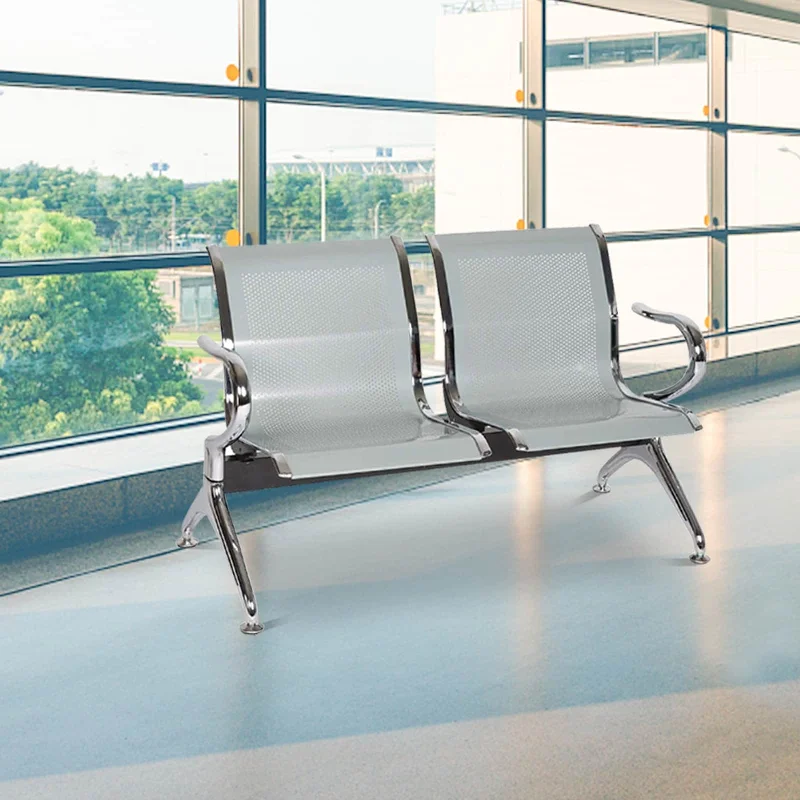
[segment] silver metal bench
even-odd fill
[[[656,473],[691,531],[695,564],[708,562],[702,529],[664,453],[659,437],[701,429],[693,414],[668,402],[696,385],[705,373],[706,349],[698,327],[685,317],[657,312],[638,304],[633,309],[646,317],[676,325],[689,345],[690,363],[682,380],[667,389],[638,396],[625,387],[619,368],[616,306],[606,243],[599,227],[427,237],[434,260],[445,331],[447,419],[432,413],[422,386],[419,332],[408,257],[401,239],[209,249],[220,308],[222,346],[201,335],[199,345],[225,365],[226,431],[205,440],[204,483],[183,522],[179,547],[196,545],[192,530],[203,516],[209,518],[224,546],[245,609],[244,634],[261,632],[257,604],[224,493],[477,461],[502,461],[559,452],[621,447],[600,471],[595,491],[606,493],[608,478],[627,461],[640,459]]]

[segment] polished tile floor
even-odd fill
[[[800,790],[800,393],[704,415],[705,431],[664,443],[706,529],[712,563],[701,567],[690,565],[691,539],[656,480],[639,465],[630,465],[612,479],[612,494],[597,497],[589,490],[606,451],[531,460],[244,535],[242,541],[269,629],[256,638],[238,632],[239,610],[225,558],[215,543],[0,598],[0,798],[246,799],[525,798],[798,798]]]

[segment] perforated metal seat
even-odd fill
[[[659,312],[637,303],[632,310],[648,318],[676,325],[687,342],[691,363],[676,384],[638,397],[624,385],[619,369],[617,311],[606,240],[597,225],[585,228],[537,230],[428,237],[434,260],[445,331],[446,376],[445,398],[450,418],[487,433],[494,427],[505,432],[518,452],[569,451],[615,445],[621,447],[600,469],[594,491],[606,494],[610,477],[632,459],[645,463],[661,482],[689,530],[695,551],[690,560],[697,564],[708,563],[703,530],[662,447],[661,436],[696,431],[702,427],[692,413],[668,403],[700,382],[706,369],[706,349],[700,330],[691,320],[680,315]]]
[[[403,245],[387,240],[300,244],[212,249],[212,258],[217,268],[217,286],[224,278],[232,341],[245,364],[251,385],[252,413],[241,440],[259,451],[282,454],[293,477],[308,477],[477,460],[487,455],[485,442],[445,424],[426,411],[427,405],[420,379],[416,315],[411,285],[405,286],[396,248]]]
[[[452,416],[464,422],[477,421],[513,432],[518,448],[536,451],[620,443],[700,430],[700,423],[689,411],[646,397],[636,396],[621,382],[616,347],[616,314],[610,270],[604,266],[604,242],[592,228],[533,230],[430,237],[446,327],[446,395]]]
[[[193,530],[203,516],[209,519],[221,540],[241,596],[246,618],[240,629],[249,635],[262,631],[256,599],[226,500],[226,464],[228,458],[256,479],[237,489],[257,488],[270,481],[286,482],[482,460],[493,455],[483,434],[434,415],[427,402],[421,380],[419,333],[408,259],[401,239],[216,249],[209,248],[218,296],[223,347],[202,335],[197,343],[225,364],[226,431],[206,439],[203,484],[184,519],[178,547],[196,546]],[[226,458],[227,447],[235,454]]]

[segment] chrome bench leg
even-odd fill
[[[202,518],[207,516],[222,543],[237,586],[240,592],[245,614],[245,620],[240,627],[241,632],[248,634],[258,634],[264,629],[259,620],[256,599],[249,577],[244,559],[227,504],[222,483],[212,481],[204,477],[203,486],[193,502],[182,523],[182,535],[176,542],[179,547],[193,547],[198,543],[193,534],[193,529]]]
[[[636,460],[640,457],[634,452],[632,447],[623,447],[609,459],[599,472],[597,482],[592,489],[597,493],[608,493],[610,490],[607,485],[608,479],[625,464],[633,460]]]
[[[181,535],[176,542],[177,546],[181,548],[187,548],[196,546],[198,542],[193,535],[193,531],[196,526],[203,517],[208,516],[208,511],[206,497],[206,489],[204,485],[196,496],[183,520],[181,527]]]
[[[616,453],[599,471],[597,484],[592,488],[599,493],[608,493],[607,481],[610,476],[626,463],[632,460],[640,460],[652,470],[663,486],[690,531],[695,552],[690,558],[694,564],[706,564],[711,560],[706,553],[705,537],[700,524],[675,473],[664,452],[660,439],[656,438],[645,444],[626,446]]]
[[[209,517],[216,530],[225,550],[235,581],[240,592],[245,614],[245,620],[239,628],[244,634],[257,634],[264,630],[259,620],[257,604],[241,549],[225,498],[222,482],[214,482],[204,479],[209,508]]]

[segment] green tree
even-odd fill
[[[185,189],[181,203],[178,229],[179,233],[198,234],[205,234],[215,241],[221,241],[227,231],[238,226],[238,183],[234,180],[223,180],[203,185]]]
[[[387,175],[365,176],[349,173],[328,178],[326,185],[326,216],[328,237],[338,239],[371,238],[374,234],[375,208],[379,209],[379,236],[395,233],[409,237],[416,237],[434,230],[434,187],[423,187],[413,192],[404,191],[400,179]],[[320,176],[309,172],[302,174],[280,173],[271,177],[268,184],[267,207],[268,241],[313,241],[320,239]]]
[[[162,344],[175,319],[155,285],[152,271],[19,278],[0,280],[0,441],[30,440],[200,412],[200,392],[186,376],[185,358]],[[237,183],[231,180],[190,187],[163,176],[117,177],[28,163],[13,169],[0,169],[0,260],[101,252],[167,249],[174,215],[178,237],[191,234],[217,242],[237,221]],[[326,216],[329,239],[369,238],[374,234],[375,208],[379,208],[379,233],[415,238],[434,229],[434,190],[430,185],[409,193],[395,176],[344,174],[327,178]],[[295,174],[279,173],[268,182],[267,221],[269,241],[319,240],[320,234],[320,175],[313,173]]]
[[[268,240],[287,242],[319,239],[320,223],[320,179],[318,175],[281,173],[272,177],[268,183],[267,198],[267,218]]]
[[[102,202],[102,190],[109,180],[93,171],[82,173],[70,168],[44,167],[31,162],[12,169],[0,170],[0,197],[21,199],[37,198],[46,210],[62,212],[68,216],[79,217],[94,223],[97,234],[104,239],[111,238],[117,225],[109,218]]]
[[[185,359],[176,350],[162,347],[164,337],[175,321],[155,283],[154,271],[138,271],[18,277],[0,281],[0,442],[28,441],[111,427],[170,416],[199,413],[201,392],[186,376]],[[0,198],[0,256],[30,257],[91,251],[97,245],[92,222],[43,209],[39,199],[29,198],[23,200]]]
[[[389,212],[391,217],[392,233],[406,238],[418,237],[422,234],[434,233],[435,201],[434,186],[424,186],[413,192],[406,192],[394,194],[391,199]]]
[[[328,194],[328,227],[337,238],[371,238],[374,234],[374,223],[375,209],[380,202],[379,212],[380,235],[385,235],[388,223],[390,227],[390,205],[393,197],[403,192],[401,181],[396,177],[385,175],[363,176],[351,173],[335,177],[330,182]]]
[[[97,243],[94,225],[91,221],[69,216],[60,212],[46,211],[39,200],[31,198],[23,200],[0,198],[0,258],[31,258],[44,255],[90,253],[97,249]]]
[[[220,242],[228,229],[237,227],[238,188],[235,180],[224,180],[201,185],[185,185],[182,181],[154,175],[117,177],[28,163],[12,169],[0,169],[0,199],[36,200],[39,208],[92,222],[97,242],[91,250],[80,250],[78,236],[70,237],[75,243],[72,253],[105,252],[145,252],[169,249],[174,205],[177,240],[193,235],[197,247],[206,241]],[[396,233],[413,238],[434,229],[434,191],[430,186],[406,192],[400,179],[391,175],[363,175],[349,173],[327,177],[326,219],[329,239],[370,238],[374,233],[375,209],[379,209],[379,236]],[[297,174],[279,173],[270,177],[267,193],[268,241],[311,241],[320,239],[320,176],[314,172]],[[4,257],[20,257],[20,253],[8,251]]]
[[[186,376],[185,361],[174,349],[162,347],[163,338],[175,320],[155,284],[153,271],[137,271],[22,277],[10,282],[0,294],[0,440],[9,442],[66,435],[166,417],[200,412],[200,392]]]
[[[138,177],[130,175],[124,178],[111,177],[103,189],[102,201],[109,217],[117,224],[111,244],[113,249],[142,251],[166,249],[171,223],[173,197],[176,204],[176,216],[183,196],[184,186],[182,181],[149,175]]]

